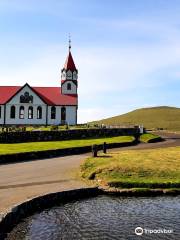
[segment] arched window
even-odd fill
[[[31,105],[28,109],[28,119],[33,119],[33,107]]]
[[[42,119],[42,108],[43,107],[39,106],[37,108],[37,119]]]
[[[56,119],[56,109],[53,105],[51,108],[51,119]]]
[[[68,70],[67,74],[66,75],[67,79],[72,79],[72,74],[71,70]]]
[[[20,106],[19,111],[19,117],[20,119],[24,119],[24,106]]]
[[[64,124],[66,120],[66,109],[67,108],[63,107],[61,109],[61,120]]]
[[[20,97],[20,103],[33,103],[33,96],[28,94],[30,93],[29,92],[25,92],[23,96],[22,94]]]
[[[77,74],[75,70],[73,73],[73,80],[77,80]]]
[[[71,90],[71,83],[67,83],[67,90]]]
[[[0,107],[0,119],[1,117],[1,105]]]
[[[10,118],[13,119],[15,118],[15,113],[16,111],[15,106],[11,106],[10,113]]]

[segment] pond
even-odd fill
[[[10,240],[56,240],[77,240],[108,240],[115,239],[119,240],[134,239],[172,239],[180,239],[180,196],[173,197],[169,196],[153,197],[124,197],[106,196],[102,195],[97,197],[72,202],[45,210],[25,219],[9,233],[7,239]],[[140,227],[143,229],[136,230],[138,235],[142,233],[143,237],[135,234],[135,228]]]

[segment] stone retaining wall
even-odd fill
[[[51,131],[35,131],[15,132],[1,132],[0,135],[0,143],[14,143],[27,142],[48,141],[71,140],[69,139],[83,139],[90,138],[107,137],[129,135],[134,135],[138,133],[139,133],[139,128],[111,128],[107,129],[75,129],[71,130]]]
[[[54,193],[49,194],[32,199],[19,205],[14,207],[7,213],[3,216],[0,222],[0,240],[4,240],[7,236],[7,233],[11,231],[13,227],[19,223],[22,219],[31,215],[37,212],[43,211],[44,209],[54,207],[52,206],[63,204],[68,202],[85,198],[94,197],[100,194],[102,191],[97,188],[86,188],[82,189],[79,189],[73,190]]]
[[[86,146],[84,147],[78,147],[61,149],[51,150],[41,151],[31,152],[17,153],[4,155],[0,155],[0,164],[13,163],[17,162],[34,160],[50,158],[55,157],[71,155],[77,154],[81,154],[91,152],[92,147],[90,146]],[[113,143],[107,144],[107,149],[121,147],[132,146],[138,144],[138,141],[135,140],[131,142]],[[98,150],[102,150],[103,149],[103,145],[96,145],[98,146]]]

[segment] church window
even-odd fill
[[[56,119],[56,109],[53,105],[51,108],[51,119]]]
[[[73,80],[77,80],[77,75],[75,71],[73,73]]]
[[[13,119],[15,118],[15,113],[16,111],[15,106],[11,106],[10,113],[10,118]]]
[[[62,121],[66,121],[66,109],[67,108],[63,107],[61,109],[61,119]]]
[[[1,105],[0,107],[0,119],[1,117]]]
[[[23,96],[22,94],[20,97],[20,103],[33,103],[33,96],[28,94],[30,93],[29,92],[25,92]]]
[[[71,90],[71,83],[68,83],[67,86],[67,90]]]
[[[20,119],[24,119],[24,106],[20,106],[19,113],[19,117]]]
[[[67,79],[71,79],[72,77],[72,72],[69,70],[67,73]]]
[[[28,119],[33,119],[33,107],[31,105],[28,109]]]
[[[42,119],[42,107],[40,106],[38,106],[37,111],[37,119]]]

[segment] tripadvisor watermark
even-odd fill
[[[173,233],[173,229],[167,229],[163,228],[151,229],[139,227],[136,227],[135,230],[135,234],[141,236],[139,235],[148,234],[169,234]]]

